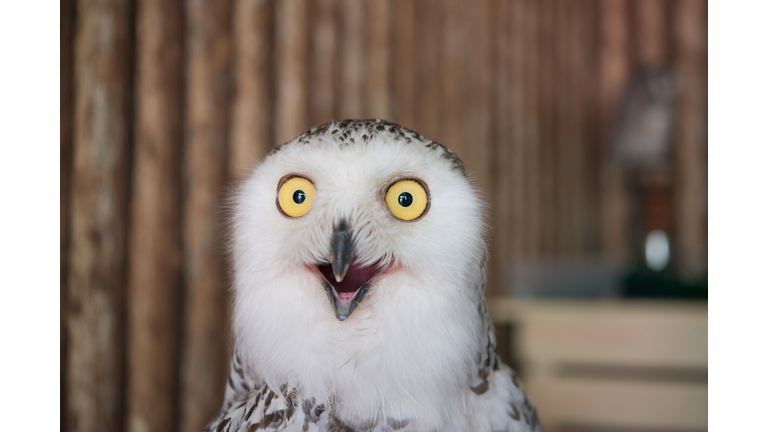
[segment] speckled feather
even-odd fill
[[[271,152],[239,192],[236,200],[232,242],[235,260],[235,349],[221,410],[205,431],[253,431],[257,430],[302,431],[541,431],[537,414],[514,372],[497,359],[495,338],[484,297],[487,255],[483,237],[482,204],[466,177],[462,163],[452,151],[405,127],[379,120],[349,120],[317,126]],[[355,227],[359,259],[402,268],[376,284],[354,313],[344,322],[337,321],[319,283],[303,269],[304,263],[322,261],[328,254],[327,238],[340,214]],[[429,214],[421,222],[405,224],[389,216],[382,202],[375,198],[387,183],[404,175],[418,176],[428,184],[434,201]],[[305,175],[317,184],[318,196],[312,217],[291,221],[276,213],[274,197],[276,181],[290,172]]]

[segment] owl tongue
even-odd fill
[[[373,278],[378,272],[376,266],[360,266],[354,258],[341,282],[337,282],[334,276],[331,264],[318,265],[318,268],[325,278],[333,287],[339,300],[346,302],[352,300],[359,289]]]

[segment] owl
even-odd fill
[[[222,407],[207,431],[250,431],[259,429],[289,431],[540,431],[538,416],[514,372],[497,359],[495,338],[484,298],[487,253],[484,238],[483,202],[465,175],[462,163],[452,151],[407,128],[381,120],[348,120],[319,125],[273,150],[253,171],[234,196],[231,246],[234,265],[234,321],[235,347]]]

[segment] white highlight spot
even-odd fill
[[[662,230],[653,230],[647,235],[645,243],[645,257],[648,267],[656,271],[661,271],[669,264],[670,254],[669,240],[667,234]]]

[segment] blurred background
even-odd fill
[[[706,431],[707,425],[707,2],[702,0],[444,0],[98,0],[61,0],[61,429],[73,431],[200,431],[220,407],[231,347],[229,258],[221,241],[226,214],[221,205],[234,184],[272,147],[319,123],[350,118],[383,118],[409,127],[455,150],[489,204],[491,262],[487,295],[503,358],[518,369],[547,431]]]

